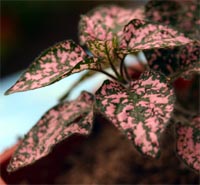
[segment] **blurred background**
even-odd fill
[[[59,41],[66,39],[72,39],[78,43],[78,22],[81,14],[85,13],[94,7],[101,4],[116,4],[128,6],[137,6],[143,2],[141,1],[85,1],[53,1],[49,0],[45,1],[41,0],[33,1],[6,1],[2,0],[1,3],[1,71],[1,77],[4,77],[12,73],[22,69],[26,68],[35,57],[43,50]]]
[[[24,69],[26,69],[33,60],[45,49],[57,42],[67,39],[71,39],[78,43],[78,22],[81,14],[84,14],[96,6],[103,4],[115,4],[133,7],[141,5],[145,1],[75,1],[58,1],[44,0],[29,1],[1,0],[0,43],[1,54],[0,67],[0,152],[15,143],[18,137],[22,137],[38,120],[48,109],[56,104],[57,100],[74,81],[79,78],[79,74],[76,74],[57,83],[48,87],[31,91],[13,94],[14,95],[4,96],[4,92],[11,86],[14,84]],[[83,83],[73,94],[72,99],[78,96],[79,92],[84,89],[90,91],[94,91],[91,84],[93,80],[91,82]]]

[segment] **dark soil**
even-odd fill
[[[89,137],[73,137],[57,146],[51,154],[32,165],[23,168],[13,173],[9,174],[6,171],[7,162],[1,166],[1,175],[8,184],[88,184],[166,184],[199,184],[199,175],[188,169],[183,162],[180,161],[175,154],[174,137],[173,131],[169,128],[165,133],[162,139],[162,152],[159,159],[148,158],[142,155],[134,148],[133,144],[122,135],[117,129],[102,118],[98,118],[95,122],[95,127],[92,133]]]
[[[105,120],[99,119],[96,124],[93,134],[73,153],[65,158],[63,165],[63,167],[68,169],[55,179],[58,184],[64,183],[69,184],[198,184],[198,175],[188,169],[177,157],[175,153],[174,136],[172,129],[170,128],[166,131],[162,140],[162,152],[159,159],[153,159],[142,156],[134,147],[131,142],[124,137],[118,130],[109,124],[105,124]]]

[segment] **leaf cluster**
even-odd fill
[[[200,62],[199,57],[200,50],[199,29],[200,19],[197,12],[199,11],[199,3],[195,1],[191,1],[189,5],[176,0],[168,2],[151,0],[143,7],[136,9],[128,9],[112,5],[99,7],[82,16],[79,25],[80,44],[87,46],[87,51],[71,40],[66,40],[56,44],[46,50],[39,55],[22,75],[19,79],[6,93],[7,94],[35,89],[50,85],[72,74],[85,70],[89,70],[71,89],[96,72],[101,72],[109,77],[94,94],[89,93],[84,91],[75,101],[66,101],[69,91],[61,99],[58,105],[48,110],[45,114],[28,133],[24,138],[15,153],[8,167],[8,171],[14,171],[22,167],[30,164],[47,155],[55,145],[74,134],[89,135],[92,129],[94,117],[97,112],[103,115],[129,139],[142,154],[152,157],[158,157],[160,153],[160,137],[167,126],[171,123],[173,123],[177,138],[176,148],[179,156],[188,166],[197,171],[200,171],[200,157],[199,153],[200,147],[200,117],[197,111],[193,117],[188,117],[184,112],[184,107],[178,106],[174,89],[173,84],[179,77],[191,79],[195,74],[199,75]],[[148,60],[146,65],[141,63],[137,57],[139,63],[142,67],[139,78],[133,79],[130,70],[123,61],[128,54],[134,54],[136,57],[139,52],[143,52]],[[114,73],[109,73],[104,69],[111,68]],[[181,19],[184,15],[185,19]]]

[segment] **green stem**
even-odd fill
[[[128,73],[127,68],[124,64],[123,67],[123,69],[125,76],[128,81],[131,81],[131,79]]]
[[[144,66],[144,70],[151,70],[151,69],[148,64],[148,61],[147,64],[142,63],[141,60],[138,60],[139,62],[139,63],[143,68]],[[145,53],[143,52],[144,55],[147,61],[147,59]],[[138,55],[139,51],[136,56],[137,58],[138,59]]]
[[[66,99],[68,99],[66,98],[70,95],[68,94],[72,94],[71,93],[77,86],[78,85],[83,81],[89,77],[93,75],[92,73],[91,75],[91,71],[88,71],[87,73],[82,76],[74,83],[73,84],[68,91],[63,94],[59,99],[60,102]]]
[[[100,69],[91,68],[90,70],[100,72],[106,75],[116,81],[121,82],[119,83],[123,83],[125,82],[119,79],[107,72]],[[72,88],[71,88],[64,94],[59,98],[59,102],[61,102],[67,98],[72,91],[76,86],[78,83],[79,85],[79,81],[75,82],[72,86]]]
[[[125,57],[123,57],[122,59],[121,57],[120,68],[120,74],[123,79],[125,79],[124,70],[123,71],[124,65],[124,61]]]
[[[179,70],[181,71],[176,72],[169,76],[170,80],[169,80],[172,84],[177,78],[181,77],[181,73],[186,72],[183,70]]]
[[[74,88],[71,89],[61,96],[58,101],[61,102],[65,100],[69,95],[73,89]]]
[[[117,77],[118,78],[120,79],[120,75],[116,69],[114,65],[115,64],[113,64],[108,51],[107,44],[105,44],[106,54],[108,58],[109,63],[112,69]]]
[[[107,72],[106,71],[93,68],[89,69],[95,71],[100,72],[115,80],[115,81],[119,81],[119,79]]]

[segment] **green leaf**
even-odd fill
[[[152,20],[152,21],[161,23],[164,25],[169,25],[173,26],[180,31],[184,33],[188,36],[194,39],[200,39],[200,28],[199,30],[200,22],[200,1],[196,0],[189,0],[185,1],[171,0],[166,3],[165,1],[151,0],[146,4],[145,10],[145,14],[147,19]]]
[[[41,158],[49,154],[56,145],[62,141],[75,134],[87,135],[91,132],[93,125],[93,106],[94,98],[92,94],[86,92],[82,92],[78,99],[70,102],[65,102],[58,105],[52,108],[47,112],[43,116],[31,130],[25,136],[18,148],[15,152],[13,156],[7,169],[9,172],[14,171],[20,168],[31,164],[35,162]]]
[[[142,19],[144,18],[143,10],[142,8],[134,9],[135,8],[130,9],[126,9],[118,6],[113,5],[110,5],[106,6],[101,6],[94,9],[89,12],[85,15],[82,16],[80,21],[79,24],[79,31],[80,41],[83,46],[87,41],[94,40],[102,40],[100,41],[111,40],[115,36],[120,37],[122,34],[122,30],[125,24],[127,24],[130,20],[135,18]]]
[[[93,68],[98,68],[97,60],[88,56],[84,50],[78,45],[74,42],[70,40],[66,40],[56,44],[46,50],[37,58],[35,60],[24,73],[20,78],[5,94],[9,94],[22,91],[30,90],[46,86],[56,82],[57,81],[74,73],[79,72],[86,69]]]
[[[174,107],[174,93],[172,89],[168,84],[166,80],[165,76],[152,71],[146,71],[140,78],[138,81],[131,82],[130,87],[125,87],[116,82],[106,80],[101,87],[96,93],[96,105],[99,111],[104,115],[135,144],[139,151],[148,156],[155,157],[159,154],[159,138],[167,124],[168,120],[169,120]]]
[[[121,53],[126,53],[137,52],[142,50],[146,50],[160,48],[169,48],[171,47],[184,45],[193,41],[185,37],[184,35],[169,27],[143,20],[135,19],[134,19],[128,23],[124,28],[124,29],[118,52]]]
[[[103,62],[108,63],[109,60],[114,61],[115,59],[115,54],[114,49],[118,46],[116,46],[114,41],[112,40],[101,41],[99,40],[96,40],[92,41],[88,41],[86,44],[89,50],[90,50],[94,57],[102,59]]]
[[[163,48],[159,49],[155,49],[144,51],[148,63],[151,69],[162,72],[163,73],[167,76],[171,77],[175,79],[179,77],[189,78],[193,73],[198,73],[200,72],[200,68],[199,64],[200,60],[199,55],[200,57],[200,42],[196,41],[185,45],[180,47]]]
[[[180,159],[188,166],[198,172],[200,171],[200,116],[197,116],[189,120],[187,117],[187,123],[183,123],[179,122],[176,126],[176,132],[177,140],[176,147],[177,153]]]

